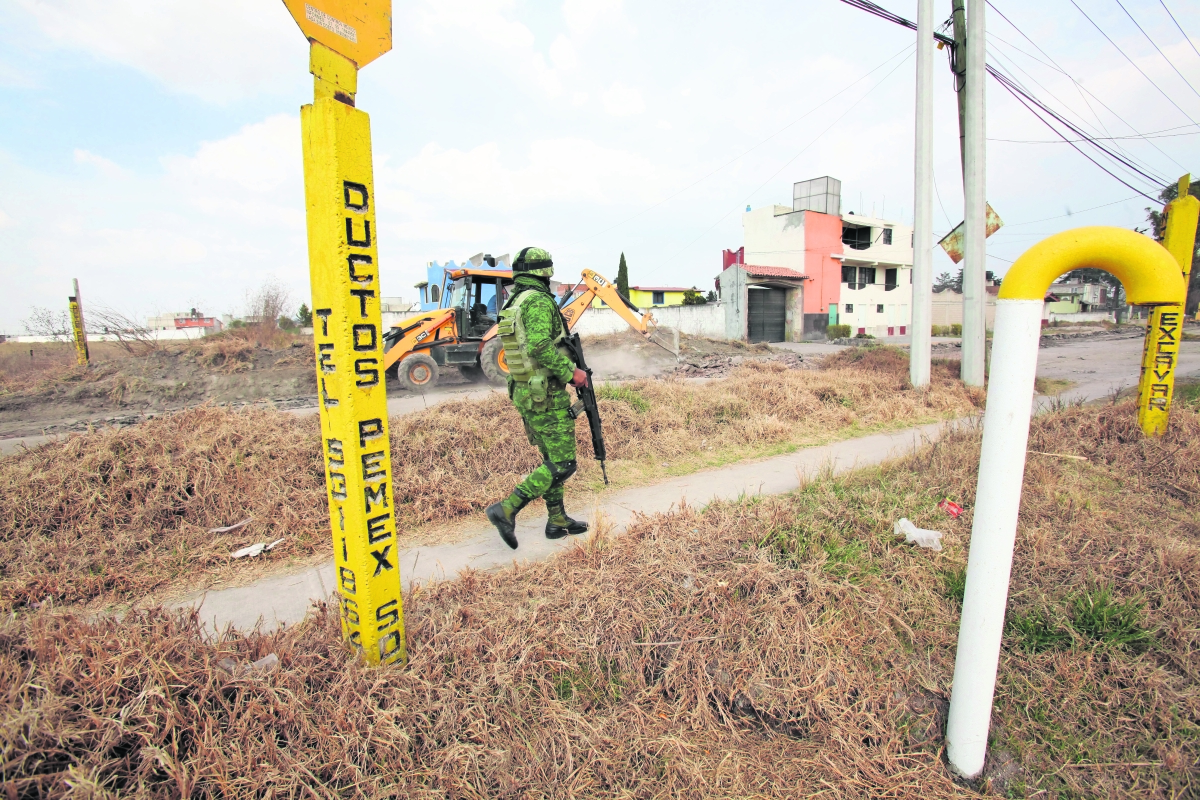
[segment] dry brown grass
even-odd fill
[[[57,382],[77,382],[90,379],[87,370],[77,365],[74,344],[59,342],[33,343],[5,342],[0,344],[0,396],[13,392],[26,391]],[[93,342],[88,344],[93,367],[108,367],[132,357],[116,343],[104,342]]]
[[[958,614],[953,578],[964,559],[969,516],[952,523],[934,505],[946,493],[971,505],[979,441],[977,430],[965,430],[907,459],[840,478],[815,480],[793,496],[720,504],[641,520],[624,536],[538,564],[489,574],[472,573],[405,598],[411,664],[405,669],[364,669],[342,648],[336,615],[323,607],[311,621],[284,633],[206,642],[195,619],[152,612],[114,619],[81,619],[44,609],[0,621],[3,753],[0,777],[17,797],[101,796],[644,797],[966,797],[976,792],[952,783],[942,760],[942,734]],[[1062,608],[1078,593],[1111,583],[1122,600],[1146,600],[1137,622],[1152,634],[1149,647],[1125,646],[1078,634],[1076,611],[1057,621],[1071,634],[1053,649],[1033,650],[1012,626],[1002,655],[989,776],[978,789],[1021,797],[1194,797],[1200,775],[1200,694],[1197,690],[1200,543],[1190,504],[1176,495],[1200,493],[1200,419],[1185,411],[1164,440],[1144,441],[1126,405],[1098,410],[1070,409],[1036,419],[1030,446],[1089,459],[1031,459],[1027,474],[1009,620],[1037,607]],[[942,555],[897,543],[890,528],[900,514],[949,532]],[[272,652],[282,661],[274,673],[234,677],[215,666],[226,656],[247,663]]]
[[[237,411],[200,407],[129,428],[76,435],[0,461],[0,608],[51,598],[62,602],[135,600],[153,591],[182,588],[238,574],[227,554],[249,543],[286,537],[286,542],[264,559],[302,558],[329,551],[324,490],[315,418],[301,419],[264,409]],[[617,480],[645,475],[644,465],[695,457],[697,467],[858,430],[965,413],[981,395],[945,380],[927,392],[914,392],[897,376],[851,369],[824,371],[789,370],[779,364],[751,362],[727,379],[702,384],[646,381],[601,389],[611,473]],[[391,421],[396,511],[402,529],[452,519],[479,510],[503,495],[540,462],[507,398],[500,394],[478,401],[449,402]],[[577,493],[600,483],[585,420],[576,427],[582,473],[568,485]],[[231,536],[213,536],[206,531],[250,517],[255,521]]]

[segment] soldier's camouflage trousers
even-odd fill
[[[551,408],[541,411],[520,411],[529,441],[537,447],[544,461],[518,485],[515,492],[527,500],[543,497],[548,505],[562,503],[564,492],[563,485],[576,470],[576,454],[575,421],[571,417],[567,408]]]

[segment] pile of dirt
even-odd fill
[[[50,598],[68,602],[141,598],[152,592],[195,585],[236,575],[227,554],[248,544],[284,538],[286,542],[261,559],[284,561],[329,551],[317,418],[300,419],[268,409],[227,410],[204,407],[153,420],[132,428],[74,435],[0,460],[0,553],[0,607],[20,606]],[[793,370],[780,363],[750,361],[726,378],[702,384],[655,380],[599,387],[609,460],[608,473],[615,483],[645,479],[647,466],[692,459],[695,467],[758,455],[788,443],[818,441],[841,432],[921,422],[969,412],[982,402],[982,393],[942,379],[926,392],[908,390],[906,377],[854,369]],[[391,420],[395,510],[401,531],[474,513],[503,495],[541,462],[537,451],[528,444],[520,418],[502,393],[476,400],[449,402]],[[576,428],[580,471],[568,485],[572,494],[602,488],[585,419]],[[226,536],[208,532],[250,517],[253,523]]]
[[[621,538],[570,551],[550,561],[495,573],[475,573],[410,594],[405,609],[410,661],[406,668],[367,669],[343,647],[336,612],[324,607],[309,621],[283,633],[207,640],[195,618],[151,612],[116,619],[66,616],[48,608],[0,620],[1,729],[9,733],[0,778],[20,796],[279,796],[332,795],[442,797],[795,797],[819,789],[831,796],[966,797],[979,794],[952,782],[943,761],[943,736],[970,519],[949,520],[935,505],[946,493],[972,504],[980,432],[967,428],[904,460],[841,478],[817,479],[792,496],[716,504],[640,520]],[[1132,405],[1098,409],[1066,409],[1034,420],[1031,448],[1086,458],[1030,457],[997,695],[991,755],[981,792],[1014,796],[1186,796],[1200,782],[1200,632],[1200,533],[1191,514],[1200,485],[1200,419],[1185,411],[1162,440],[1141,437]],[[948,532],[941,554],[898,542],[891,526],[900,515]]]
[[[240,337],[220,336],[185,343],[165,345],[138,355],[97,359],[90,368],[54,361],[66,354],[66,344],[45,358],[52,366],[37,371],[9,374],[0,392],[0,438],[85,429],[90,425],[125,425],[153,415],[206,403],[237,405],[273,399],[281,407],[315,405],[316,383],[311,360],[311,338],[296,337],[276,348],[261,347]]]
[[[726,355],[715,354],[707,355],[691,355],[683,356],[679,365],[670,374],[673,378],[716,378],[729,376],[736,368],[749,361],[768,362],[777,363],[788,369],[804,369],[812,367],[801,354],[790,352],[782,352],[764,356]]]

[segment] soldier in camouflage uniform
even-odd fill
[[[563,485],[576,470],[575,420],[569,414],[571,399],[565,387],[586,385],[587,374],[576,368],[563,343],[568,329],[548,286],[554,268],[550,254],[540,248],[529,247],[521,251],[513,263],[514,281],[513,292],[499,315],[498,331],[503,343],[509,372],[508,385],[509,395],[523,420],[528,439],[541,453],[543,462],[519,484],[507,498],[488,507],[486,513],[507,545],[516,550],[515,517],[519,511],[538,497],[544,498],[549,513],[545,533],[550,540],[587,532],[587,524],[570,518],[565,514]]]

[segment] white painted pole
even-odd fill
[[[933,27],[933,0],[919,0],[917,42],[915,132],[914,225],[913,248],[911,342],[910,351],[910,381],[914,387],[927,386],[930,380],[932,296],[932,184],[933,128],[932,83],[934,50]]]
[[[1042,300],[1000,300],[997,305],[991,376],[984,419],[984,429],[963,606],[947,728],[948,756],[951,767],[965,777],[974,778],[983,770],[1001,644],[1027,448],[1040,334]]]
[[[985,101],[986,59],[984,15],[985,0],[968,0],[966,57],[965,180],[964,194],[965,210],[962,351],[962,379],[967,385],[980,386],[984,385],[986,336],[985,325],[986,195]]]

